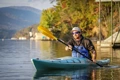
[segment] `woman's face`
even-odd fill
[[[80,38],[81,32],[77,31],[73,31],[72,34],[74,39],[79,40],[80,40]]]

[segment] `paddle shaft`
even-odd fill
[[[91,61],[97,65],[101,67],[103,67],[103,66],[97,63],[93,62],[93,60],[83,54],[79,52],[76,48],[72,47],[73,51],[74,50],[83,56]],[[57,40],[67,46],[69,45],[63,41],[64,40],[58,39]]]
[[[119,33],[120,33],[120,28],[119,30],[116,37],[115,38],[113,45],[115,44],[117,38]]]

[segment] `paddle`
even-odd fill
[[[53,39],[57,40],[67,46],[69,45],[62,40],[56,37],[51,33],[53,32],[51,32],[47,29],[41,26],[38,26],[38,31],[39,31],[50,38]],[[101,67],[103,67],[103,66],[97,63],[93,62],[93,60],[81,53],[75,48],[73,48],[75,47],[71,48],[83,56],[91,61],[97,65]]]

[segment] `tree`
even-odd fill
[[[85,36],[90,37],[98,37],[98,34],[101,34],[103,37],[103,39],[109,36],[110,30],[110,20],[111,10],[110,3],[102,3],[101,8],[102,9],[101,16],[101,32],[105,32],[103,33],[101,33],[97,32],[99,28],[98,21],[99,14],[99,10],[98,6],[100,4],[94,1],[96,0],[56,0],[57,5],[50,9],[44,10],[42,14],[40,25],[48,28],[52,28],[52,30],[56,35],[56,32],[58,37],[62,37],[67,36],[64,34],[69,34],[71,30],[72,27],[77,26],[81,28]],[[116,9],[117,3],[114,2],[113,7],[114,18],[113,20],[115,24],[113,25],[117,25],[119,24],[118,20],[119,22],[118,14],[118,10]],[[59,31],[59,35],[58,33]]]

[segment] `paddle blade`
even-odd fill
[[[52,32],[51,32],[47,29],[41,26],[38,26],[38,31],[39,31],[43,34],[47,36],[51,39],[53,39],[57,40],[58,39],[54,36]]]

